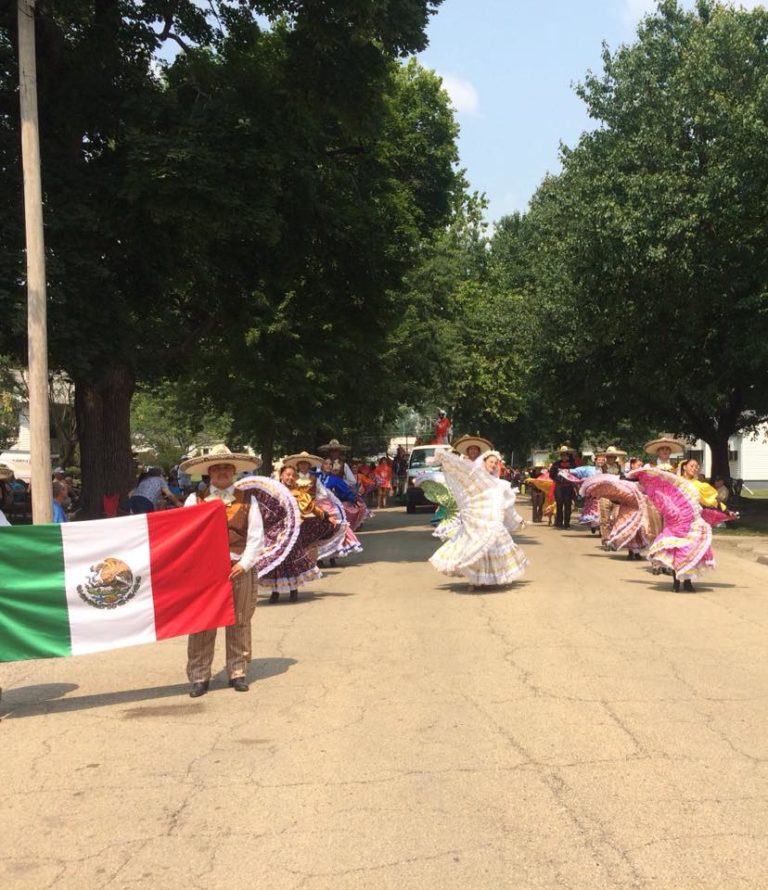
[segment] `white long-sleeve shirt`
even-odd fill
[[[230,560],[237,561],[247,571],[254,567],[259,550],[263,547],[264,536],[263,520],[256,500],[252,496],[248,516],[248,524],[245,548],[241,556],[230,551]],[[207,501],[219,499],[226,504],[232,504],[235,499],[235,490],[233,485],[222,491],[210,485]],[[185,501],[184,506],[194,506],[198,503],[197,493],[193,492]]]

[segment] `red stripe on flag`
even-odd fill
[[[157,640],[234,624],[235,620],[231,583],[229,579],[230,563],[226,510],[222,501],[147,514],[156,635]]]

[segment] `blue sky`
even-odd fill
[[[571,146],[592,124],[572,87],[590,70],[601,71],[601,42],[606,41],[612,50],[634,39],[639,18],[656,7],[653,0],[453,0],[445,0],[429,26],[430,46],[419,56],[421,63],[439,72],[452,99],[461,129],[459,149],[472,188],[485,193],[489,201],[488,218],[491,222],[508,213],[526,208],[528,201],[547,172],[555,173],[559,170],[558,151],[561,142]],[[745,0],[736,4],[749,8],[762,4]],[[684,7],[693,7],[693,0],[683,0]]]

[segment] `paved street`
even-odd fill
[[[305,590],[299,604],[259,602],[255,617],[251,692],[237,695],[219,673],[208,696],[189,700],[184,673],[185,639],[98,655],[1,666],[0,885],[4,888],[260,888],[266,890],[613,888],[766,888],[768,878],[768,568],[721,546],[717,569],[696,595],[672,594],[670,580],[652,576],[646,565],[603,553],[590,535],[529,525],[518,539],[533,563],[523,580],[508,590],[471,593],[463,583],[438,575],[425,560],[436,547],[425,516],[392,509],[379,514],[361,533],[366,552]]]

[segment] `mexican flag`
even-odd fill
[[[212,502],[193,507],[125,517],[84,522],[0,528],[0,662],[83,654],[143,643],[234,624],[226,511],[223,502]]]

